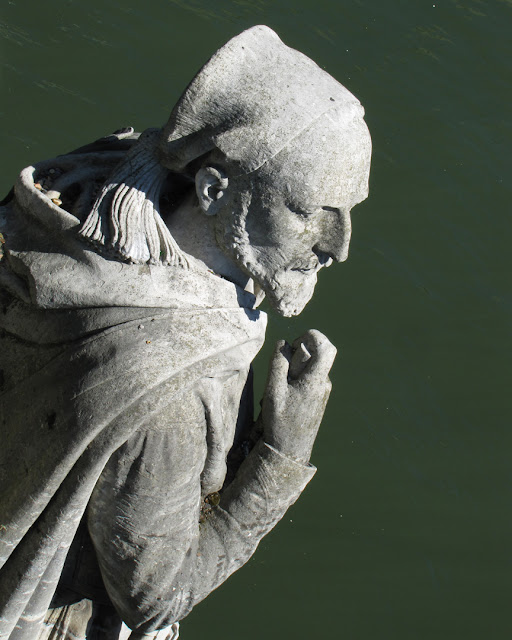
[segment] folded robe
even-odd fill
[[[204,269],[125,264],[102,257],[77,239],[78,219],[50,201],[34,187],[34,175],[50,165],[48,161],[22,171],[12,202],[0,209],[0,229],[6,241],[0,272],[2,307],[0,317],[2,446],[0,464],[0,637],[15,640],[34,640],[50,605],[71,544],[95,489],[94,514],[89,526],[108,593],[124,620],[141,631],[161,628],[185,616],[190,609],[250,557],[262,536],[275,525],[312,476],[315,469],[289,460],[260,441],[252,450],[206,523],[200,525],[201,478],[225,474],[224,463],[210,453],[233,439],[241,396],[252,360],[264,341],[266,314],[253,309],[254,296]],[[188,424],[184,412],[200,400],[204,412],[194,425]],[[58,159],[64,168],[80,166],[86,155]],[[176,476],[183,450],[191,457],[188,471]],[[163,502],[156,518],[155,506],[143,501],[152,493]],[[147,523],[164,528],[154,535]]]

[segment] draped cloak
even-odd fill
[[[14,198],[0,210],[0,229],[5,240],[0,266],[0,391],[1,395],[0,510],[0,638],[35,640],[63,572],[68,553],[81,521],[88,528],[108,596],[126,623],[142,632],[163,628],[180,619],[251,556],[260,540],[294,502],[315,471],[312,467],[299,464],[258,440],[202,524],[198,521],[204,486],[222,484],[226,473],[224,453],[234,439],[238,422],[252,420],[244,392],[251,362],[264,341],[266,315],[253,308],[254,296],[205,269],[126,264],[100,255],[77,238],[78,219],[34,188],[34,175],[52,165],[47,162],[25,169],[16,183]],[[62,157],[76,168],[90,154]]]

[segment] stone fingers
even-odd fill
[[[302,336],[294,341],[293,345],[296,354],[300,349],[309,353],[310,357],[306,360],[301,373],[297,376],[297,380],[304,384],[314,385],[319,384],[325,385],[327,382],[330,390],[330,382],[327,378],[337,353],[336,349],[326,336],[319,331],[315,330],[309,330]]]
[[[267,385],[267,393],[273,394],[277,392],[286,385],[292,354],[292,350],[289,344],[283,340],[278,340],[276,344],[270,364]]]

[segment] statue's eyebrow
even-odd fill
[[[339,207],[323,206],[322,205],[321,210],[329,212],[339,213],[340,212],[340,208]]]

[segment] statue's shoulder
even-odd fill
[[[137,141],[140,135],[131,126],[118,129],[111,134],[98,138],[92,142],[75,149],[52,158],[34,163],[32,175],[35,188],[39,190],[44,194],[52,190],[53,183],[65,173],[82,167],[85,178],[87,164],[98,165],[102,159],[105,166],[111,167],[121,160]],[[7,194],[0,201],[0,207],[8,205],[15,198],[15,186],[13,185]],[[27,167],[21,172],[26,171]]]
[[[8,231],[8,227],[31,226],[35,223],[43,226],[54,232],[59,232],[73,228],[77,230],[88,213],[99,190],[116,165],[122,161],[130,150],[137,142],[140,135],[131,127],[125,127],[69,152],[37,162],[23,169],[9,193],[0,203],[0,219],[2,226],[1,231]]]

